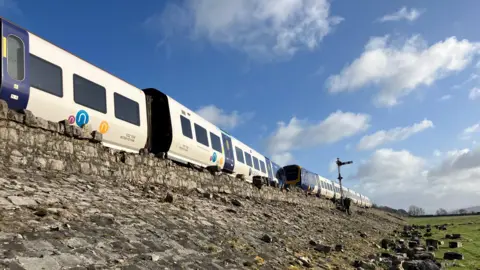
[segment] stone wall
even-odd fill
[[[292,203],[330,208],[334,206],[330,201],[312,196],[307,196],[302,192],[295,190],[287,192],[271,187],[264,186],[260,189],[246,182],[234,177],[220,173],[212,173],[205,169],[192,168],[178,164],[170,160],[156,157],[150,154],[131,154],[105,147],[101,144],[102,137],[100,133],[94,132],[90,134],[76,126],[69,125],[67,121],[56,123],[35,117],[30,111],[17,112],[9,109],[5,101],[0,100],[0,161],[6,167],[30,167],[40,170],[45,170],[76,174],[93,175],[107,179],[111,179],[112,183],[117,185],[126,182],[133,185],[163,185],[169,188],[181,188],[189,190],[199,188],[212,193],[231,193],[244,197],[249,197],[270,200],[287,201]]]

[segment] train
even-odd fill
[[[281,166],[227,132],[207,120],[161,91],[155,88],[140,89],[124,80],[90,63],[23,28],[5,19],[0,17],[2,58],[1,65],[2,75],[0,91],[0,99],[5,100],[12,110],[28,110],[38,117],[55,122],[64,121],[88,130],[100,132],[103,136],[102,145],[122,151],[137,153],[143,149],[155,155],[162,155],[167,158],[185,164],[190,164],[204,168],[215,166],[225,173],[237,176],[248,182],[252,182],[255,177],[264,179],[279,186],[288,185],[303,188],[326,198],[339,198],[340,192],[338,184],[296,165]],[[364,207],[371,207],[371,199],[344,187],[346,197],[351,197],[355,204]]]

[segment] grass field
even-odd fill
[[[457,261],[455,266],[448,267],[447,269],[480,269],[480,215],[473,216],[438,217],[418,218],[409,218],[409,224],[424,225],[430,224],[432,227],[432,237],[426,237],[444,241],[444,245],[439,248],[435,253],[436,257],[442,261],[443,261],[443,254],[448,251],[452,251],[462,253],[465,259],[461,261]],[[464,247],[458,248],[448,248],[448,241],[460,241]],[[453,234],[456,233],[460,233],[462,238],[458,240],[445,239],[445,234]],[[446,231],[439,230],[433,227],[435,225],[440,225],[443,224],[449,224]],[[468,223],[474,223],[472,224],[466,224]]]

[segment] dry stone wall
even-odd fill
[[[299,191],[281,191],[277,188],[265,186],[259,189],[251,184],[229,175],[218,173],[212,173],[205,169],[192,168],[178,164],[170,160],[156,157],[151,154],[139,154],[127,153],[106,147],[101,144],[102,136],[98,132],[89,133],[76,126],[70,125],[67,120],[57,123],[51,122],[34,116],[30,111],[17,112],[9,109],[6,101],[0,100],[0,161],[9,167],[28,166],[41,170],[50,170],[81,175],[91,175],[109,179],[115,184],[128,183],[132,185],[162,185],[173,189],[181,188],[189,190],[200,188],[208,192],[234,194],[240,196],[279,201],[285,201],[297,204],[332,208],[333,204],[326,199],[308,196]]]

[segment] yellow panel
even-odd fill
[[[3,57],[5,57],[6,59],[7,55],[7,45],[6,38],[4,37],[2,37],[2,51]]]

